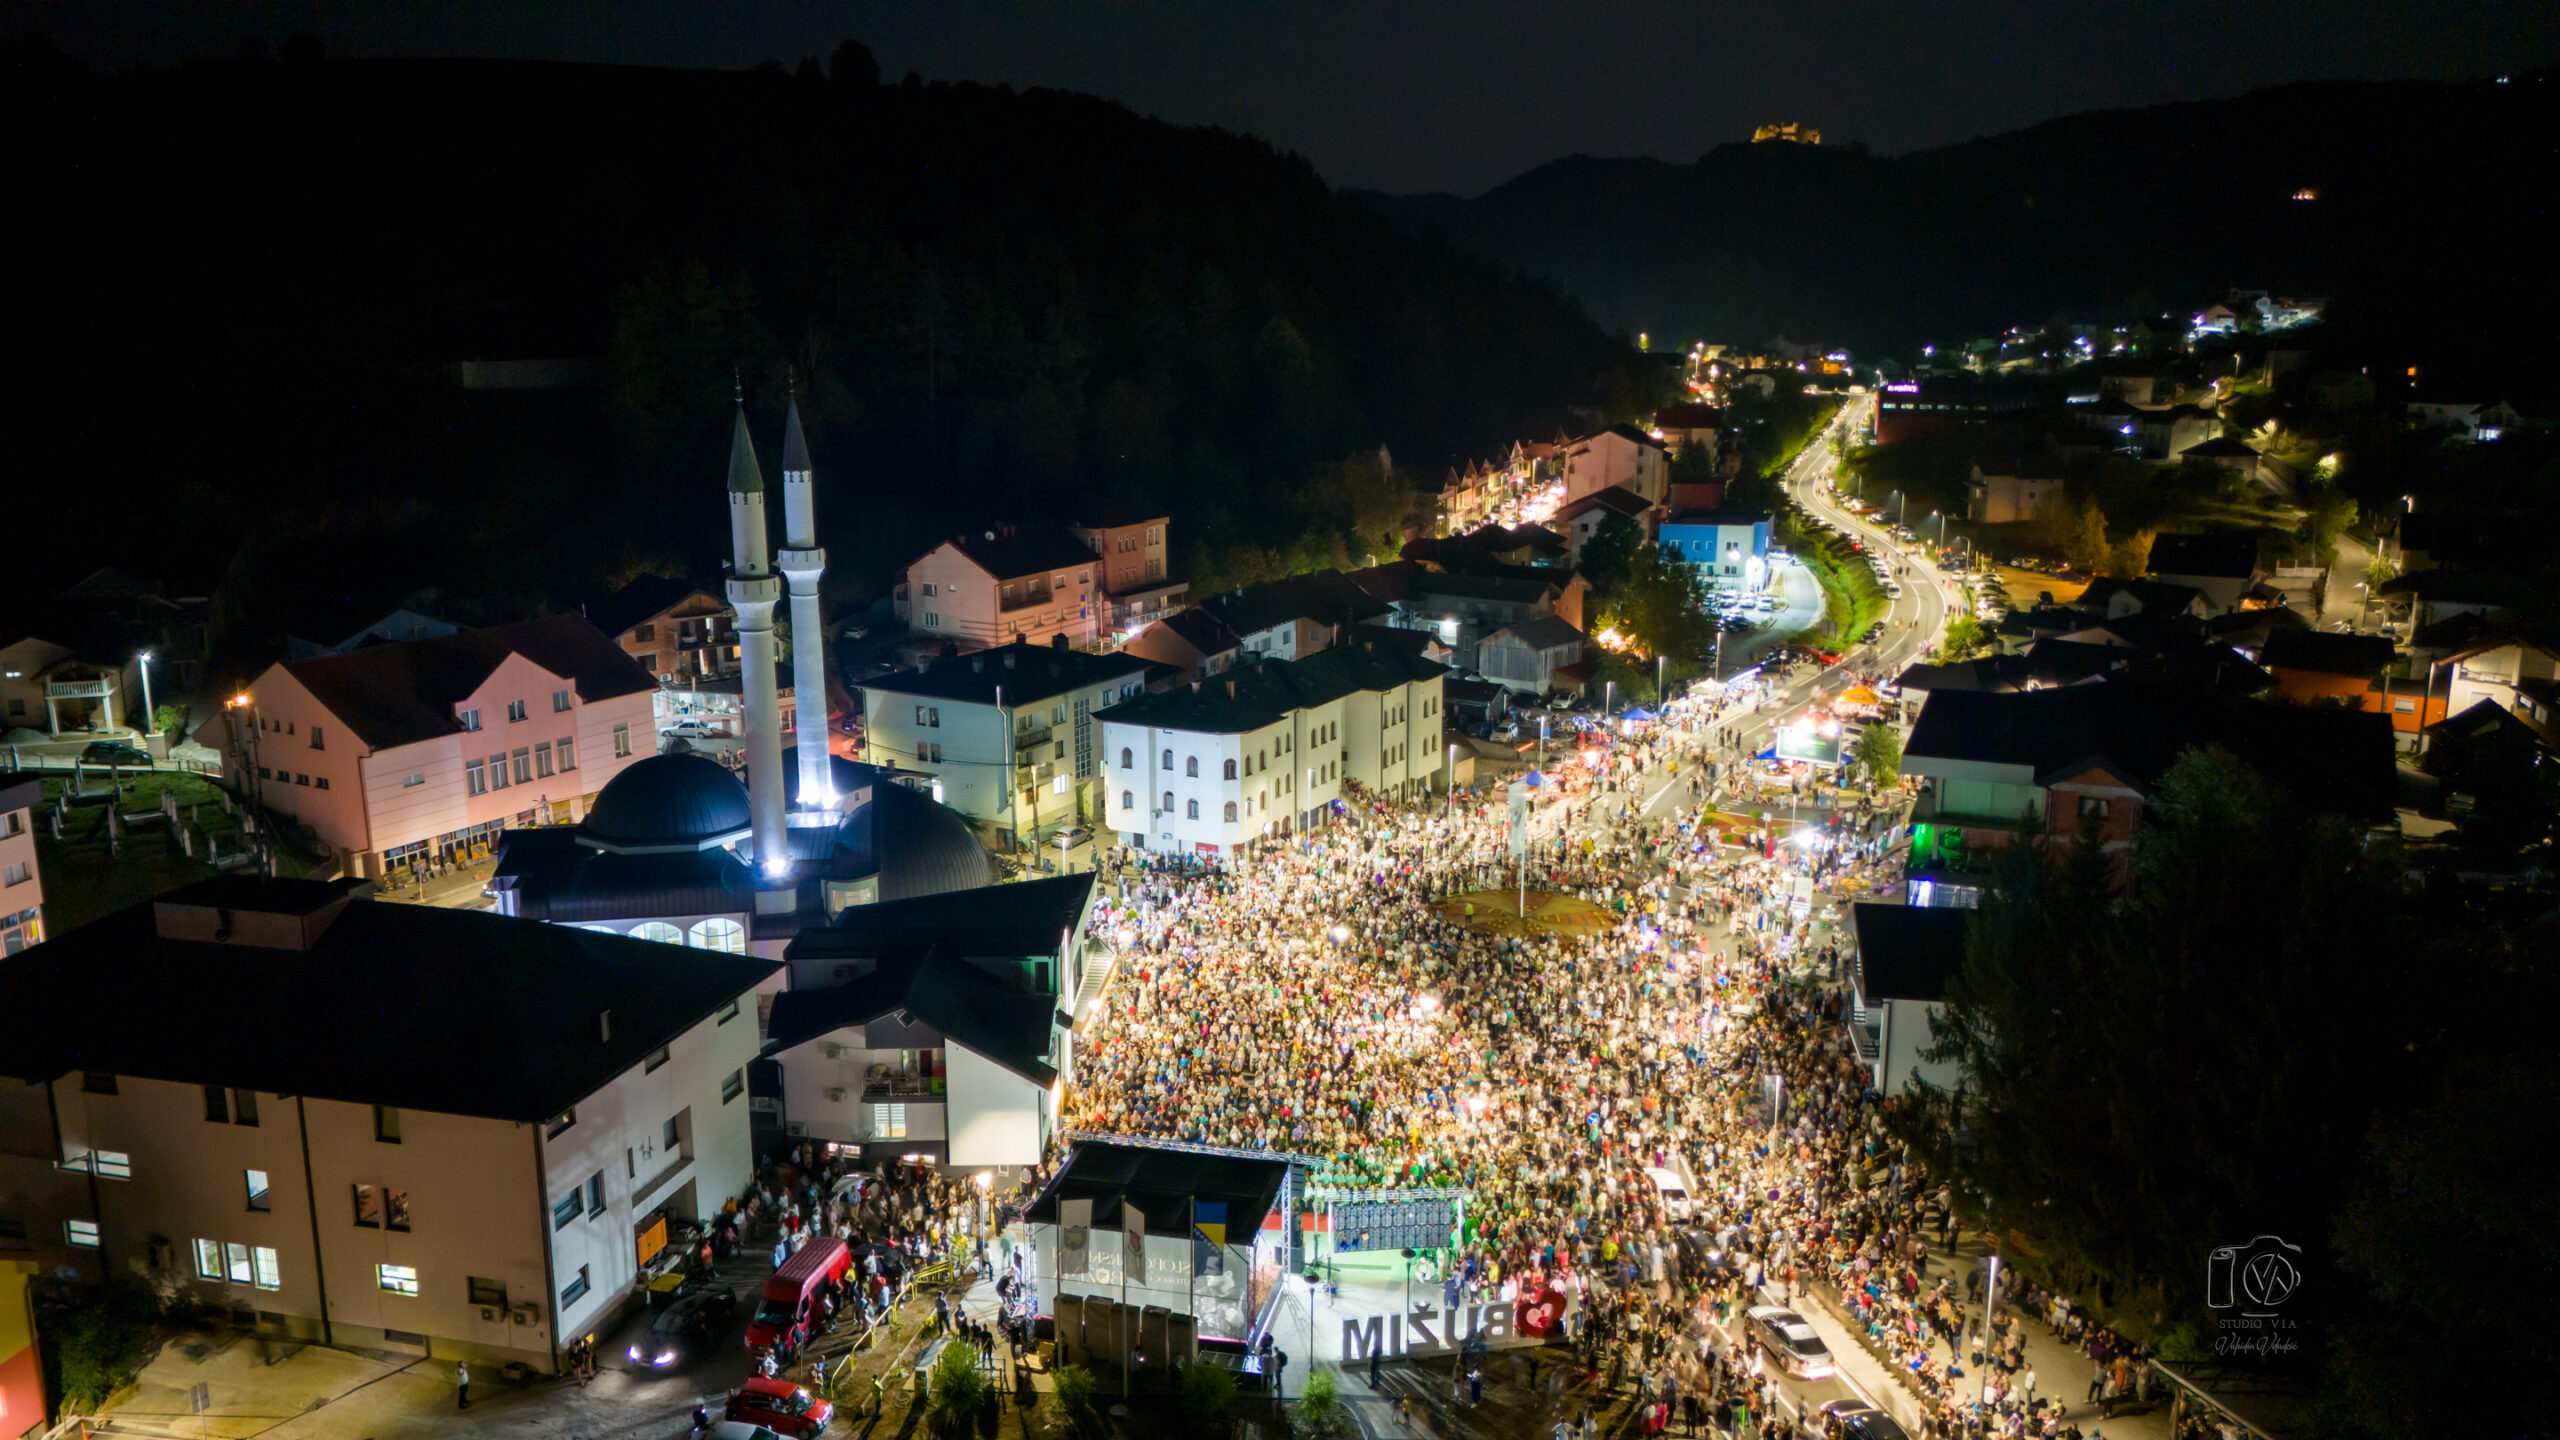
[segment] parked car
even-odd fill
[[[629,1360],[654,1372],[678,1369],[717,1349],[737,1311],[736,1295],[724,1285],[684,1294],[658,1315],[637,1343],[628,1348]]]
[[[1782,1306],[1755,1306],[1746,1311],[1746,1326],[1751,1339],[1785,1372],[1806,1379],[1824,1378],[1834,1373],[1833,1359],[1820,1337],[1797,1312]]]
[[[820,1434],[833,1418],[833,1407],[803,1387],[783,1379],[760,1377],[750,1377],[729,1398],[725,1412],[726,1420],[751,1422],[794,1440]]]
[[[691,739],[706,738],[716,733],[711,727],[703,722],[692,720],[683,720],[660,730],[661,737]]]
[[[81,750],[80,761],[85,764],[150,766],[152,762],[148,753],[140,748],[118,742],[101,740],[91,742]]]

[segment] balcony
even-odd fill
[[[2020,816],[1970,813],[1943,807],[1935,789],[1918,797],[1909,819],[1911,825],[1936,825],[1969,830],[1995,831],[2013,834],[2040,833],[2044,827],[2042,806],[2030,803]]]
[[[944,1077],[924,1077],[893,1076],[885,1078],[875,1077],[866,1081],[862,1093],[863,1103],[900,1103],[917,1102],[940,1103],[946,1099],[946,1081]]]

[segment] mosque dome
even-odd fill
[[[693,754],[665,754],[636,761],[607,783],[576,832],[581,845],[618,854],[688,853],[724,846],[750,833],[752,818],[746,787],[718,763]]]
[[[883,902],[988,886],[995,880],[987,852],[961,814],[902,784],[884,782],[873,785],[866,842],[879,874],[878,900]]]

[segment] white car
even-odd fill
[[[1747,1331],[1753,1340],[1784,1372],[1806,1379],[1822,1379],[1834,1373],[1833,1358],[1820,1337],[1797,1312],[1780,1306],[1756,1306],[1746,1311]]]
[[[660,730],[661,737],[694,739],[711,737],[715,732],[708,724],[693,720],[683,720]]]

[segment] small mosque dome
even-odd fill
[[[618,854],[690,853],[728,845],[751,832],[752,816],[746,788],[719,763],[693,754],[668,754],[642,759],[627,767],[605,786],[576,832],[581,845]]]

